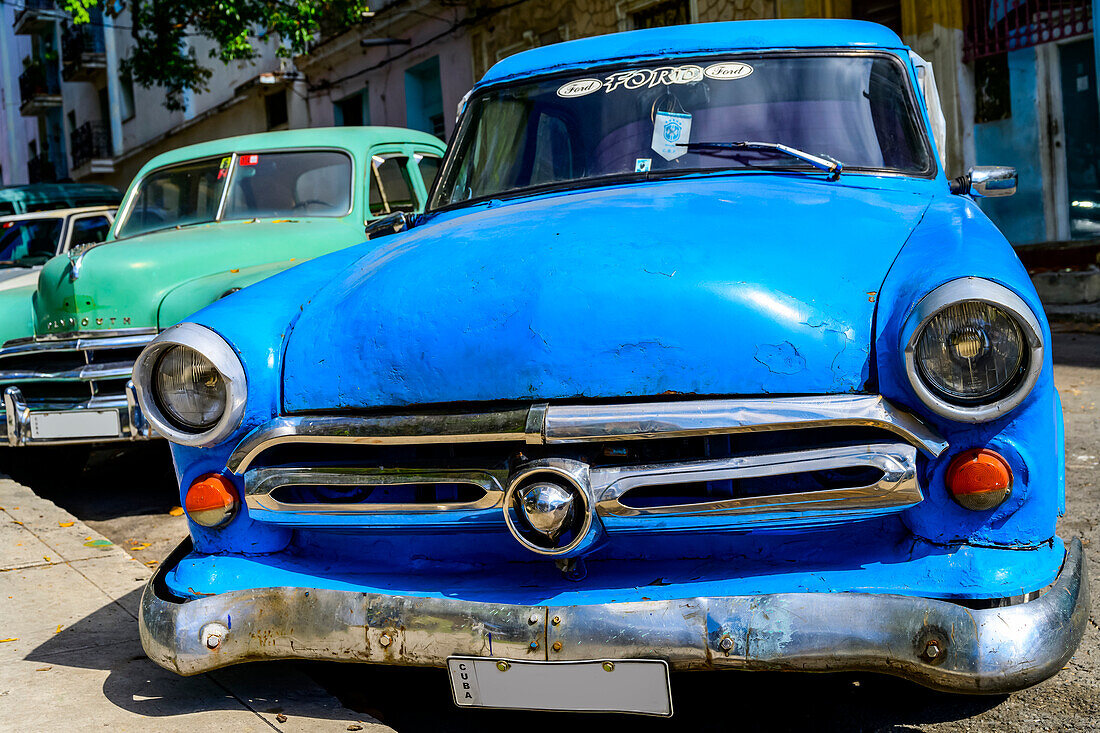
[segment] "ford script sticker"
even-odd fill
[[[584,96],[597,91],[602,88],[603,83],[600,79],[586,78],[567,82],[557,89],[557,96],[565,98],[571,98]]]
[[[567,82],[558,88],[557,95],[564,98],[574,98],[586,96],[602,89],[606,93],[621,89],[634,90],[644,88],[651,88],[663,85],[682,85],[701,81],[704,77],[716,80],[731,80],[745,78],[753,72],[753,66],[739,62],[718,62],[705,68],[692,64],[677,66],[637,69],[614,72],[603,79],[585,78]]]
[[[706,67],[703,72],[706,77],[719,80],[730,80],[743,78],[749,76],[753,71],[753,67],[747,64],[738,62],[720,62]]]

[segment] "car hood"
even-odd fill
[[[890,266],[932,199],[928,189],[890,190],[796,176],[737,175],[643,183],[481,206],[440,216],[408,232],[389,237],[322,288],[302,309],[285,352],[283,403],[288,412],[349,409],[434,403],[687,395],[821,394],[863,391],[868,383],[876,294]]]
[[[363,226],[341,220],[305,219],[276,222],[227,222],[171,229],[96,245],[73,257],[61,256],[51,259],[40,272],[34,306],[37,334],[133,328],[166,327],[158,322],[159,306],[167,293],[188,280],[219,272],[227,272],[297,257],[307,259],[363,240]],[[73,280],[73,260],[79,260],[79,276]]]

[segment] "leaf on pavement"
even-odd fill
[[[70,521],[71,522],[59,522],[59,526],[62,527],[72,527],[75,523]]]
[[[182,516],[184,512],[183,508],[178,506],[173,508],[168,512],[170,516]]]

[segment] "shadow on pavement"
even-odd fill
[[[703,731],[905,731],[916,725],[965,719],[986,711],[1005,701],[1005,696],[973,697],[938,693],[901,680],[875,675],[738,672],[673,673],[671,680],[676,714],[671,719],[613,715],[593,715],[456,709],[452,701],[445,670],[400,668],[303,661],[302,668],[351,710],[369,714],[400,732],[439,730],[476,733],[489,730],[521,730],[525,733],[561,733],[563,726],[574,730],[629,730],[633,732],[682,730]]]
[[[109,673],[103,683],[103,695],[115,706],[132,713],[148,716],[167,716],[207,710],[240,709],[240,703],[224,689],[205,678],[184,679],[158,667],[145,656],[140,645],[137,621],[126,608],[136,608],[142,589],[137,588],[116,601],[109,603],[53,636],[30,652],[25,659],[42,664],[104,671]]]
[[[154,441],[93,450],[80,446],[37,446],[13,449],[0,449],[0,472],[33,489],[36,494],[51,501],[85,521],[105,520],[125,516],[164,514],[180,502],[167,441]]]
[[[107,672],[102,687],[103,697],[118,708],[140,716],[167,717],[214,711],[240,711],[246,706],[260,713],[281,713],[287,706],[292,714],[308,713],[308,718],[346,720],[349,714],[335,705],[303,705],[296,695],[316,696],[320,691],[294,682],[303,678],[294,662],[277,662],[241,665],[207,674],[183,677],[159,667],[146,657],[140,645],[137,621],[128,609],[137,609],[142,589],[138,587],[115,602],[109,603],[58,633],[31,651],[24,659],[48,667],[66,667]]]

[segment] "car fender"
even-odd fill
[[[292,258],[286,260],[237,269],[232,269],[198,277],[181,283],[169,291],[161,301],[158,313],[158,328],[163,329],[180,322],[192,314],[210,304],[239,290],[290,268],[306,260],[302,258]]]

